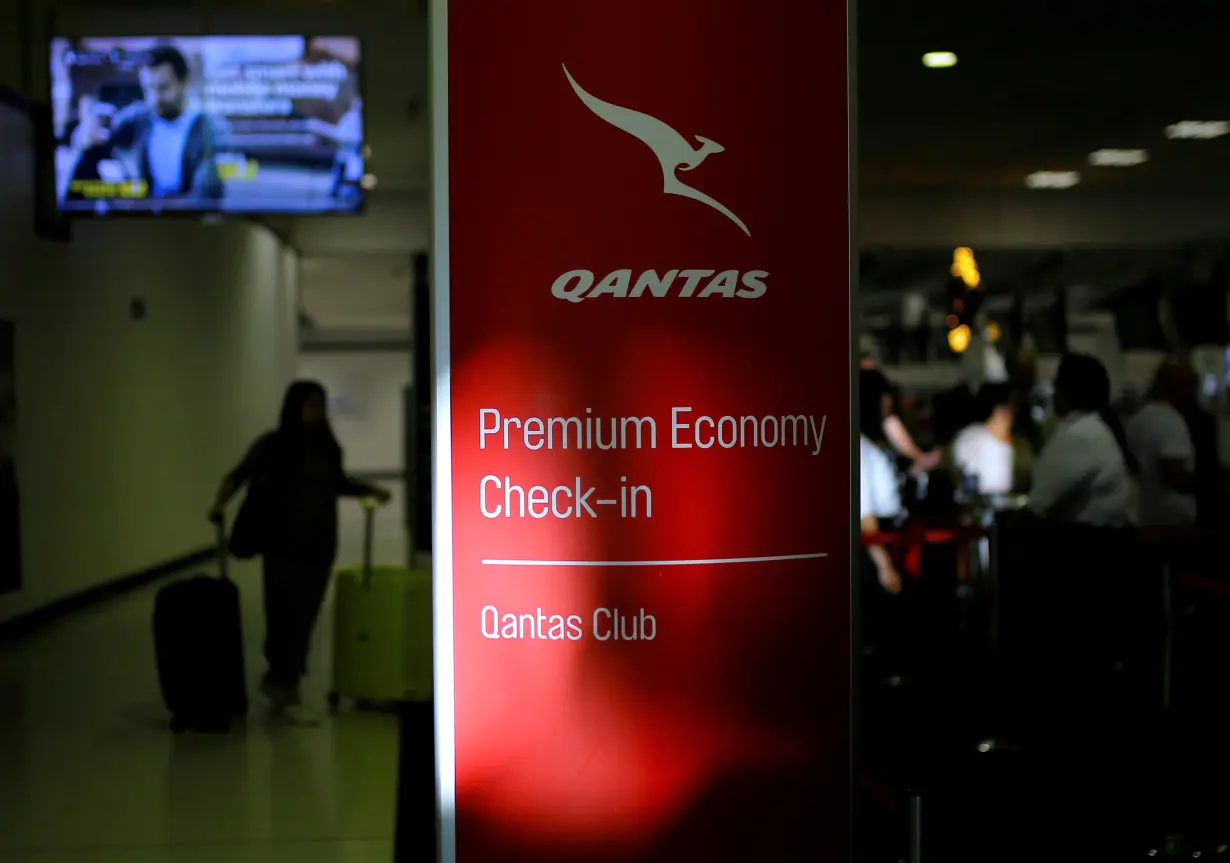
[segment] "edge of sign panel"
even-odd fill
[[[860,790],[858,778],[861,755],[859,692],[861,657],[861,579],[858,575],[862,551],[860,521],[855,515],[859,506],[860,467],[859,458],[859,387],[861,311],[858,305],[859,292],[858,179],[858,93],[857,66],[858,0],[846,0],[847,62],[846,70],[847,112],[848,231],[849,235],[848,268],[850,427],[850,532],[849,630],[851,659],[849,691],[850,745],[849,848],[851,860],[862,860],[860,833],[857,828],[861,821]]]
[[[454,631],[451,415],[449,141],[449,72],[448,0],[431,0],[429,8],[429,78],[431,137],[431,217],[432,327],[434,331],[433,383],[434,388],[432,458],[433,492],[433,541],[434,677],[438,850],[440,863],[453,863],[456,859],[456,816]]]

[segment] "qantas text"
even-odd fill
[[[551,286],[552,294],[557,298],[575,303],[603,297],[622,298],[647,296],[658,297],[700,298],[717,297],[752,299],[764,296],[767,290],[768,272],[761,270],[742,271],[736,270],[689,269],[649,270],[638,273],[630,269],[620,269],[611,272],[598,280],[594,272],[586,270],[573,270],[560,275]]]

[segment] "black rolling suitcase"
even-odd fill
[[[219,575],[200,574],[172,584],[159,591],[156,597],[153,624],[158,675],[164,701],[171,715],[171,728],[176,731],[226,732],[235,720],[247,712],[247,700],[239,590],[227,575],[228,555],[224,525],[219,524],[217,530]]]

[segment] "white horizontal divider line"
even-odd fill
[[[521,567],[653,567],[715,565],[819,559],[827,557],[826,552],[789,555],[700,559],[649,560],[545,560],[523,559],[482,559],[481,564],[486,566]]]

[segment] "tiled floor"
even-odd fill
[[[168,732],[156,682],[151,640],[152,588],[79,614],[0,651],[0,863],[388,863],[392,858],[397,725],[390,715],[344,712],[318,728],[293,728],[270,719],[256,702],[246,727],[222,737],[175,736]],[[260,590],[255,565],[239,564],[231,571],[243,594],[249,679],[256,680],[261,670]],[[394,506],[379,513],[375,544],[378,560],[397,563],[405,560],[400,511]],[[317,636],[307,694],[321,704],[328,687],[331,614],[326,608]],[[357,561],[362,520],[351,503],[343,516],[342,564]]]

